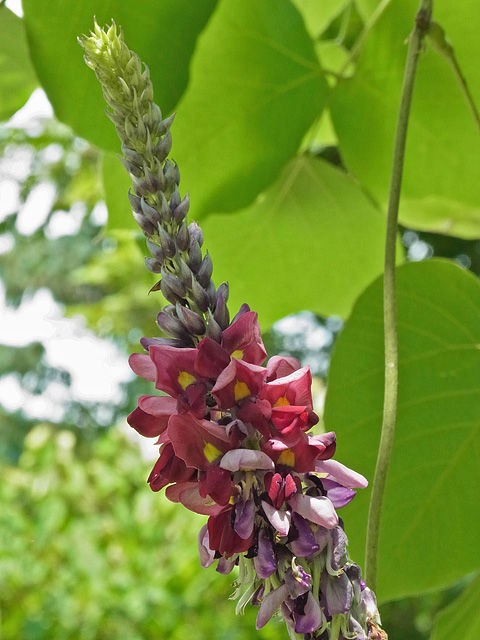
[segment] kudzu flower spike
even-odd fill
[[[197,223],[187,223],[188,198],[179,198],[179,168],[167,158],[171,143],[170,129],[173,117],[164,119],[154,101],[148,72],[136,54],[129,50],[115,24],[103,31],[96,23],[91,36],[80,38],[87,64],[94,70],[102,86],[110,115],[122,142],[123,161],[132,179],[133,189],[129,196],[135,218],[145,235],[151,255],[147,260],[147,268],[162,276],[158,286],[169,303],[158,315],[157,322],[165,337],[141,339],[146,352],[131,355],[130,366],[140,376],[155,383],[155,388],[167,395],[140,396],[137,407],[128,417],[129,424],[143,436],[159,438],[160,454],[147,481],[154,492],[164,489],[167,498],[209,518],[197,537],[202,567],[217,563],[217,572],[228,573],[238,566],[236,585],[237,613],[249,603],[259,607],[256,628],[262,628],[276,612],[283,616],[291,639],[318,640],[385,640],[373,592],[363,582],[360,569],[347,555],[347,537],[337,511],[353,499],[356,489],[367,486],[366,478],[333,459],[337,442],[333,432],[314,435],[309,431],[319,421],[312,404],[310,370],[291,357],[274,356],[265,364],[266,354],[255,313],[243,304],[231,323],[227,306],[228,286],[224,283],[216,289],[211,279],[213,266],[209,255],[202,252],[203,235]]]

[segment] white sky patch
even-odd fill
[[[21,17],[23,16],[23,11],[22,4],[21,0],[6,0],[5,5],[14,13],[18,16]]]
[[[49,290],[45,289],[39,290],[16,310],[6,306],[4,288],[0,287],[0,339],[3,344],[15,346],[24,346],[35,341],[43,342],[46,352],[46,361],[51,366],[66,370],[71,374],[72,385],[68,390],[68,397],[79,402],[118,402],[121,398],[121,384],[131,379],[133,375],[128,365],[126,356],[112,343],[98,338],[85,327],[84,319],[80,317],[70,319],[63,317],[61,307],[54,300]],[[44,394],[42,402],[19,387],[12,384],[11,376],[4,376],[0,381],[0,402],[4,403],[7,397],[10,406],[23,406],[28,416],[45,418],[49,417],[48,406],[54,412],[57,405],[61,406],[65,400],[58,388],[58,383],[51,383]],[[41,416],[39,407],[46,407],[46,414]]]
[[[6,233],[0,234],[0,255],[6,254],[12,250],[15,244],[14,236],[10,232]]]
[[[53,117],[53,109],[43,89],[35,89],[25,105],[12,116],[8,122],[8,126],[15,128],[22,128],[29,132],[30,135],[39,135],[43,127],[42,121]]]
[[[48,225],[45,228],[45,233],[48,239],[55,239],[63,236],[76,234],[79,230],[83,219],[86,213],[86,206],[81,202],[74,203],[69,211],[61,210],[55,211],[50,218]]]
[[[16,222],[17,230],[23,235],[32,235],[40,226],[44,224],[51,210],[56,198],[56,189],[54,184],[49,182],[42,182],[32,188],[18,214]]]
[[[16,180],[12,179],[1,179],[1,172],[0,174],[0,190],[1,194],[0,199],[0,221],[2,221],[8,216],[17,211],[20,203],[19,192],[20,194],[20,189]]]

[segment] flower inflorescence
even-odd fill
[[[267,361],[256,314],[244,304],[230,323],[227,284],[215,288],[211,279],[212,265],[208,254],[202,255],[203,238],[199,225],[187,224],[188,198],[179,199],[179,170],[167,157],[171,144],[170,129],[172,118],[164,119],[154,101],[149,75],[137,55],[129,50],[115,24],[104,30],[96,25],[91,36],[81,38],[87,63],[96,71],[122,144],[124,163],[134,182],[130,199],[135,217],[145,235],[152,257],[146,261],[149,269],[162,275],[158,287],[170,303],[156,318],[164,336],[141,339],[146,352],[131,355],[131,368],[165,394],[141,396],[137,407],[128,417],[129,424],[145,437],[156,437],[161,450],[148,480],[153,491],[165,490],[167,498],[209,518],[199,533],[199,555],[204,568],[216,562],[218,572],[229,573],[237,565],[237,613],[249,603],[258,606],[257,628],[263,627],[277,610],[282,615],[292,638],[342,640],[387,638],[382,632],[374,594],[362,581],[360,568],[348,557],[346,533],[337,512],[368,482],[364,477],[333,459],[336,443],[334,432],[313,435],[310,430],[319,421],[312,404],[310,370],[291,357],[274,356]]]

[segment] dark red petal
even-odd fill
[[[197,355],[195,367],[199,375],[205,378],[212,378],[216,379],[220,374],[228,365],[230,361],[229,354],[216,342],[208,337],[206,337],[199,342],[197,349]]]
[[[127,420],[128,424],[136,430],[137,432],[146,437],[154,437],[158,436],[165,431],[168,422],[168,418],[160,418],[147,413],[138,407],[128,415]]]

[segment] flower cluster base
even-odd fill
[[[354,497],[355,489],[367,486],[364,477],[332,459],[335,449],[335,434],[331,432],[313,436],[309,431],[318,420],[312,406],[310,369],[301,366],[294,358],[275,356],[262,366],[266,356],[255,314],[245,305],[217,341],[205,336],[195,348],[180,348],[148,341],[148,353],[131,355],[130,363],[135,373],[155,383],[157,389],[169,395],[143,396],[129,418],[130,425],[143,435],[158,438],[161,453],[147,481],[155,492],[165,487],[166,497],[197,513],[208,515],[208,521],[199,532],[199,549],[202,566],[206,567],[216,562],[218,572],[228,573],[238,564],[239,574],[236,583],[237,613],[249,603],[258,606],[257,628],[261,628],[277,611],[282,615],[293,637],[303,636],[305,640],[386,638],[380,624],[374,595],[363,582],[359,567],[348,558],[347,538],[337,511]]]

